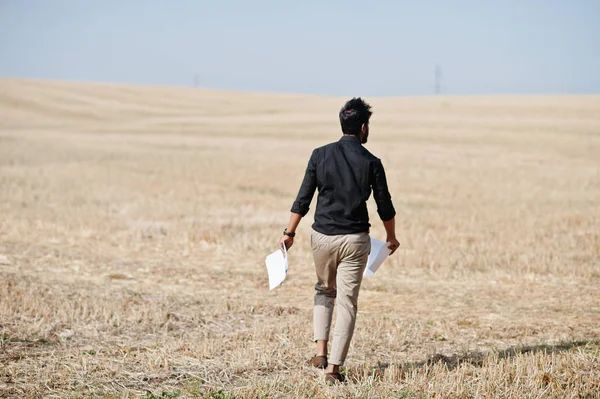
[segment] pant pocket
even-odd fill
[[[322,253],[333,254],[335,250],[335,246],[331,237],[322,234],[315,231],[311,232],[311,247],[314,252]]]

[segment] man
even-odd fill
[[[384,169],[380,160],[363,147],[369,137],[369,120],[372,114],[370,105],[359,98],[353,98],[344,105],[339,114],[343,136],[339,141],[316,149],[312,153],[297,198],[292,207],[290,220],[280,244],[288,249],[292,247],[296,229],[301,219],[307,214],[314,192],[318,187],[318,197],[311,241],[318,282],[315,287],[314,308],[314,337],[316,344],[316,355],[310,360],[314,367],[328,369],[325,378],[329,383],[344,381],[339,371],[339,367],[344,364],[354,330],[357,310],[357,301],[363,274],[370,250],[369,219],[366,203],[372,192],[377,205],[377,211],[384,225],[392,253],[400,246],[395,234],[395,212],[388,189]],[[334,306],[337,297],[336,324],[330,359],[327,358],[327,347]]]

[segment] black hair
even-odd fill
[[[372,115],[371,106],[359,97],[350,100],[344,105],[340,111],[339,115],[341,127],[344,134],[359,135],[363,124],[368,124],[371,116]]]

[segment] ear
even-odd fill
[[[362,124],[361,129],[361,133],[364,134],[367,132],[367,128],[368,129],[366,124]]]

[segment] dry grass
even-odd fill
[[[110,397],[288,398],[365,397],[598,398],[600,384],[600,97],[497,97],[370,99],[375,109],[370,149],[384,160],[397,210],[402,248],[375,277],[364,281],[360,302],[358,325],[346,369],[349,385],[329,388],[305,363],[312,354],[312,287],[315,281],[308,238],[311,222],[304,220],[292,253],[289,280],[275,292],[268,291],[263,257],[274,249],[313,147],[338,139],[336,113],[344,99],[307,96],[229,93],[197,90],[2,80],[0,90],[0,397]],[[374,219],[373,236],[384,237],[381,225]]]

